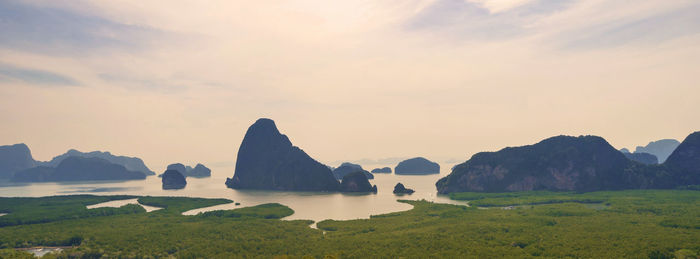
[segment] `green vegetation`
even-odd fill
[[[276,219],[280,219],[287,216],[291,215],[295,212],[293,210],[283,205],[276,203],[271,204],[264,204],[252,207],[243,208],[234,210],[223,210],[206,212],[197,216],[206,218],[209,217],[227,217],[232,218],[251,217],[255,218]]]
[[[111,196],[74,195],[76,196],[56,196],[40,198],[4,198],[0,197],[0,213],[9,213],[7,215],[0,217],[0,227],[16,225],[42,223],[70,219],[123,214],[142,213],[146,211],[140,206],[136,205],[129,205],[119,208],[107,208],[109,207],[89,209],[85,206],[116,200],[132,199],[137,197],[123,195]]]
[[[294,257],[309,256],[319,258],[330,256],[345,258],[388,257],[422,258],[427,257],[462,258],[520,258],[537,257],[564,258],[696,258],[700,251],[700,192],[687,190],[637,190],[583,193],[534,192],[530,193],[484,194],[465,193],[452,196],[490,205],[500,204],[521,205],[509,210],[498,208],[481,209],[474,207],[430,203],[425,201],[400,201],[414,205],[412,210],[373,216],[369,219],[343,221],[327,220],[317,223],[318,229],[309,228],[310,221],[301,220],[287,221],[278,219],[294,212],[281,204],[268,204],[232,210],[208,212],[193,216],[183,216],[179,212],[206,204],[220,204],[226,200],[161,197],[141,197],[140,202],[165,209],[148,213],[123,214],[71,219],[35,224],[0,227],[0,248],[25,247],[54,244],[70,244],[79,246],[48,257],[72,257],[95,258],[102,256],[135,258],[142,257],[212,258],[289,256]],[[593,200],[606,204],[605,209],[597,209],[574,201]],[[80,202],[83,196],[61,197],[67,203]],[[12,250],[0,250],[0,257],[11,257]],[[2,200],[0,207],[4,207],[11,198]],[[552,204],[528,205],[545,201]]]
[[[451,193],[449,198],[456,200],[464,200],[469,201],[470,205],[475,206],[483,207],[527,205],[549,204],[570,202],[581,203],[601,203],[606,200],[607,196],[601,194],[604,192],[582,193],[578,194],[573,192],[530,191],[528,192],[494,193],[479,193],[473,192]]]

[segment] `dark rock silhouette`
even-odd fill
[[[664,163],[674,150],[679,146],[680,142],[674,139],[661,139],[663,140],[653,141],[649,143],[645,146],[640,146],[636,147],[635,153],[647,153],[655,155],[657,158],[659,163]]]
[[[341,164],[338,168],[333,169],[332,173],[333,173],[336,178],[340,180],[341,179],[347,174],[352,172],[359,171],[363,172],[368,179],[374,179],[374,175],[367,171],[363,169],[360,165],[354,164],[347,162]]]
[[[186,166],[180,163],[175,163],[167,166],[167,170],[175,170],[181,173],[183,176],[188,177],[203,178],[211,176],[211,170],[199,162],[193,169],[191,166]],[[161,173],[158,177],[162,177]]]
[[[392,169],[389,167],[385,167],[381,168],[376,168],[372,170],[371,169],[371,173],[392,173]]]
[[[568,136],[558,136],[546,139],[536,144],[526,146],[505,148],[497,152],[483,152],[473,155],[471,159],[455,167],[450,175],[441,179],[436,183],[439,193],[444,193],[468,191],[485,192],[497,192],[543,190],[592,191],[621,189],[638,187],[632,182],[636,175],[629,175],[628,171],[635,163],[628,159],[601,137],[593,136],[572,137]]]
[[[16,182],[48,182],[53,181],[52,178],[55,168],[51,167],[41,166],[27,169],[17,172],[11,179],[11,181]]]
[[[670,173],[673,175],[676,185],[696,185],[700,184],[700,131],[691,134],[678,146],[668,158],[664,164]]]
[[[414,193],[414,191],[413,189],[405,188],[405,186],[401,183],[397,183],[394,188],[393,193],[396,194],[410,194]]]
[[[363,172],[359,171],[357,171],[346,174],[343,178],[340,185],[340,192],[377,192],[377,188],[376,185],[372,186],[367,178]]]
[[[33,158],[29,149],[25,144],[21,143],[20,144],[0,146],[0,178],[12,178],[16,172],[31,168],[36,166],[36,162]]]
[[[407,174],[414,175],[435,174],[439,174],[440,167],[439,164],[430,161],[422,157],[415,157],[417,158],[412,158],[401,162],[396,166],[394,170],[395,174]]]
[[[155,175],[155,173],[147,167],[141,159],[136,157],[118,156],[114,155],[109,152],[94,151],[92,152],[82,152],[74,149],[70,149],[64,154],[55,157],[50,161],[42,163],[40,165],[51,167],[56,167],[65,159],[69,157],[84,157],[88,158],[93,157],[100,158],[108,161],[112,163],[124,166],[128,170],[133,171],[137,171],[141,172],[146,175]]]
[[[183,164],[179,163],[176,163],[168,165],[166,171],[169,170],[175,170],[182,174],[184,176],[186,176],[187,170],[185,166]]]
[[[146,175],[141,172],[127,170],[124,166],[112,163],[104,159],[93,157],[69,157],[62,160],[60,164],[55,168],[43,166],[29,169],[16,173],[12,180],[20,182],[51,182],[74,181],[113,180],[126,180],[145,179]]]
[[[181,189],[185,187],[187,183],[185,177],[179,171],[171,169],[167,169],[162,175],[162,188],[165,189]]]
[[[642,163],[648,165],[658,164],[658,162],[657,157],[651,154],[647,153],[631,153],[627,152],[627,153],[623,152],[623,153],[628,159]]]
[[[328,167],[316,161],[299,148],[293,145],[287,137],[279,132],[274,122],[269,119],[259,119],[248,129],[239,149],[234,176],[226,180],[226,187],[240,189],[256,189],[298,191],[339,191],[339,184]]]
[[[211,170],[199,162],[193,169],[187,171],[187,176],[190,177],[201,178],[206,177],[210,177],[211,175]]]

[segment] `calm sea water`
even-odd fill
[[[5,182],[0,184],[0,197],[33,197],[80,194],[108,195],[123,194],[130,195],[173,196],[216,198],[228,198],[241,205],[229,204],[218,206],[214,209],[227,209],[251,206],[267,203],[280,203],[293,209],[296,213],[284,219],[308,219],[316,221],[327,219],[343,220],[348,219],[367,218],[372,215],[401,211],[412,209],[411,205],[397,202],[398,199],[418,200],[423,199],[440,203],[446,203],[463,205],[467,203],[451,200],[447,197],[438,195],[435,186],[435,182],[446,174],[417,176],[411,175],[375,174],[375,179],[369,181],[378,186],[378,194],[352,194],[308,192],[290,192],[247,190],[237,190],[226,188],[225,183],[225,177],[215,175],[209,178],[187,178],[188,183],[185,189],[177,190],[162,190],[160,177],[150,176],[145,180],[113,182],[88,182],[18,184]],[[415,194],[398,196],[392,193],[394,185],[399,182],[403,183],[407,188],[415,189]],[[213,209],[208,208],[186,212],[186,214],[195,214],[201,211]]]

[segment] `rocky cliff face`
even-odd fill
[[[673,152],[668,158],[664,164],[664,165],[668,170],[670,174],[672,174],[677,185],[695,185],[700,184],[700,132],[696,132],[689,135]]]
[[[484,152],[476,154],[465,163],[455,166],[451,174],[435,183],[440,193],[471,191],[482,192],[498,192],[544,190],[581,191],[609,190],[633,188],[654,188],[655,180],[650,178],[656,169],[651,169],[628,159],[601,137],[593,136],[572,137],[568,136],[557,136],[542,141],[533,145],[503,149],[497,152]]]
[[[257,189],[299,191],[339,191],[339,184],[329,168],[313,159],[302,150],[292,144],[288,138],[280,133],[272,119],[259,119],[248,129],[239,149],[234,176],[226,180],[226,184],[229,188],[242,189]]]
[[[185,187],[187,183],[185,177],[180,172],[176,170],[168,169],[162,175],[162,189],[181,189]]]
[[[372,192],[377,193],[377,187],[370,184],[365,174],[360,171],[357,171],[346,174],[341,181],[340,190],[342,192]]]
[[[41,163],[40,165],[45,166],[52,167],[56,167],[65,159],[69,157],[80,157],[91,158],[91,157],[104,159],[112,163],[124,166],[127,170],[132,171],[137,171],[141,172],[146,175],[155,175],[155,172],[151,171],[140,158],[134,157],[120,156],[114,155],[109,152],[94,151],[92,152],[82,152],[74,149],[70,149],[64,154],[55,157],[50,161]]]
[[[26,182],[52,182],[75,181],[117,180],[129,180],[144,179],[147,177],[141,172],[127,170],[124,166],[112,163],[104,159],[92,157],[87,158],[83,157],[67,157],[55,168],[43,166],[29,169],[16,173],[12,180]]]
[[[36,161],[32,157],[31,153],[28,147],[24,144],[20,143],[20,144],[0,146],[0,179],[5,178],[12,178],[16,172],[31,168],[36,166]]]
[[[440,170],[440,166],[436,163],[428,160],[422,157],[417,157],[411,159],[405,160],[401,162],[396,166],[394,170],[395,174],[409,174],[414,175],[435,174],[439,174]]]

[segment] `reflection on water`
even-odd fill
[[[98,182],[42,183],[26,184],[0,183],[0,197],[36,197],[56,195],[81,194],[110,195],[167,196],[176,196],[230,199],[241,204],[237,206],[233,203],[215,206],[206,210],[239,208],[267,203],[280,203],[293,209],[296,213],[284,219],[288,220],[301,219],[308,219],[316,221],[327,219],[334,219],[338,220],[364,218],[374,215],[406,210],[411,209],[411,205],[397,202],[398,199],[417,200],[423,199],[440,203],[466,205],[466,202],[451,200],[447,197],[438,195],[435,186],[435,182],[445,175],[409,175],[375,174],[375,179],[369,181],[378,186],[378,194],[355,194],[304,192],[290,192],[247,190],[236,190],[225,188],[225,177],[197,178],[187,178],[187,187],[180,190],[162,190],[161,178],[150,176],[145,180],[116,182]],[[417,191],[411,195],[396,196],[392,193],[394,185],[399,182]],[[190,215],[205,211],[200,209],[186,212]]]
[[[105,207],[111,207],[118,208],[124,206],[128,204],[136,204],[141,206],[148,212],[149,212],[161,209],[163,208],[157,207],[156,207],[145,205],[139,203],[137,198],[133,198],[135,199],[118,200],[105,202],[86,206],[88,208],[86,209],[91,209]]]

